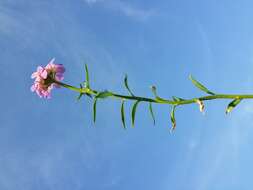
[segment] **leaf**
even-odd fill
[[[93,98],[92,95],[91,95],[87,93],[84,94],[86,95],[90,98],[92,99]]]
[[[121,109],[121,118],[124,129],[126,129],[125,121],[125,117],[124,106],[124,100],[122,100]]]
[[[97,98],[95,98],[93,104],[93,120],[95,124],[96,118],[96,110]]]
[[[85,69],[86,77],[86,87],[89,88],[90,88],[89,77],[88,67],[86,63],[85,65]]]
[[[196,87],[205,92],[212,95],[214,95],[216,94],[210,91],[203,85],[192,77],[192,75],[189,76],[189,77],[192,82]]]
[[[177,102],[183,101],[186,100],[175,96],[172,96],[172,99]]]
[[[238,99],[235,99],[229,103],[226,110],[226,114],[230,113],[241,101],[243,99],[236,98]]]
[[[155,118],[152,107],[152,103],[150,102],[149,102],[149,109],[151,116],[153,120],[153,124],[155,125]]]
[[[111,92],[107,91],[105,91],[98,93],[96,96],[96,98],[106,98],[113,95]]]
[[[128,80],[127,75],[125,75],[124,82],[126,88],[131,95],[131,96],[135,96],[134,95],[130,89],[128,85]]]
[[[132,109],[132,127],[134,127],[135,117],[136,110],[137,106],[140,101],[136,101],[133,106]]]
[[[171,111],[170,114],[171,121],[172,125],[172,127],[170,131],[173,132],[175,130],[176,126],[175,112],[175,110],[176,106],[173,106]]]
[[[80,93],[78,97],[77,96],[77,100],[80,100],[83,95],[83,93]]]
[[[81,92],[77,98],[77,100],[81,100],[79,99],[85,94],[82,93]],[[80,89],[84,88],[83,87],[81,83],[80,85]]]

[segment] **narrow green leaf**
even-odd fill
[[[186,100],[175,96],[172,96],[172,99],[177,102],[183,101]]]
[[[243,99],[235,99],[229,103],[226,110],[226,114],[230,113],[241,101]]]
[[[89,76],[88,67],[86,63],[85,65],[86,79],[86,87],[89,88],[90,88]]]
[[[171,121],[172,125],[172,127],[170,131],[173,132],[175,130],[176,126],[175,112],[175,110],[176,106],[173,106],[171,111],[170,114]]]
[[[86,95],[90,98],[92,99],[93,98],[92,95],[91,95],[87,93],[84,94]]]
[[[77,100],[80,100],[83,95],[83,93],[80,93],[78,97],[77,96]]]
[[[130,89],[128,85],[128,80],[127,75],[125,75],[124,82],[126,88],[132,97],[133,95],[134,97],[134,95]]]
[[[125,121],[125,117],[124,106],[124,100],[122,100],[121,109],[121,118],[124,129],[126,129]]]
[[[152,104],[153,103],[149,102],[149,109],[151,116],[153,120],[153,124],[155,125],[155,117],[153,111]]]
[[[95,98],[93,104],[93,120],[95,124],[96,118],[96,110],[97,98]]]
[[[140,101],[136,101],[133,106],[132,109],[132,127],[134,127],[135,119],[136,110],[137,106]]]
[[[102,91],[104,92],[100,92],[100,93],[96,95],[96,98],[106,98],[113,95],[111,92],[107,91]]]
[[[80,93],[78,97],[77,96],[77,100],[81,100],[80,99],[83,95],[83,93]],[[81,90],[83,87],[81,83],[80,86]]]
[[[192,82],[196,87],[205,92],[212,95],[214,95],[216,94],[210,91],[203,85],[192,77],[192,75],[189,76],[189,77]]]
[[[87,82],[85,80],[83,83],[83,87],[86,88],[87,86]]]

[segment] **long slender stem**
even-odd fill
[[[109,96],[121,99],[131,100],[147,102],[161,104],[180,105],[196,103],[199,99],[199,101],[204,101],[216,99],[253,99],[253,94],[219,94],[204,96],[194,98],[190,99],[186,99],[177,101],[159,98],[154,98],[156,99],[138,96],[133,96],[123,95],[111,92],[110,91],[111,95]],[[94,90],[90,88],[85,87],[83,88],[78,88],[74,86],[69,85],[58,81],[54,81],[54,83],[55,83],[69,89],[80,93],[87,94],[95,96],[99,94],[99,91]]]

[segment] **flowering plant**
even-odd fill
[[[31,78],[36,80],[34,82],[34,83],[31,87],[31,91],[36,92],[38,96],[46,98],[51,98],[51,91],[54,87],[58,87],[59,89],[60,85],[54,82],[63,80],[63,73],[65,72],[65,68],[60,64],[56,64],[54,63],[55,59],[52,59],[45,68],[38,66],[36,72],[32,73]]]
[[[39,66],[36,72],[33,73],[31,77],[35,81],[31,87],[31,91],[36,92],[39,97],[44,98],[51,98],[51,92],[53,88],[65,87],[66,88],[79,93],[77,99],[79,100],[83,96],[87,96],[93,99],[93,121],[96,122],[96,105],[98,100],[104,99],[109,97],[119,99],[121,102],[121,120],[124,128],[126,128],[125,117],[124,104],[126,100],[134,101],[131,114],[132,125],[134,128],[135,115],[137,107],[140,102],[144,102],[148,103],[148,107],[154,124],[155,124],[155,118],[152,106],[152,104],[167,104],[171,105],[171,109],[170,116],[172,125],[171,130],[172,132],[176,127],[175,111],[178,106],[188,104],[192,104],[196,103],[199,107],[200,112],[204,112],[204,101],[212,100],[217,99],[233,99],[228,105],[225,112],[226,114],[230,112],[244,99],[252,99],[253,95],[237,94],[221,94],[215,93],[206,88],[205,86],[196,80],[190,75],[190,79],[194,86],[208,95],[204,96],[188,99],[184,99],[179,97],[174,96],[170,99],[161,98],[157,93],[155,86],[151,86],[151,90],[154,96],[154,98],[145,97],[141,96],[137,96],[129,89],[127,74],[124,79],[124,83],[125,87],[128,92],[128,95],[119,94],[107,90],[103,91],[99,91],[95,90],[90,87],[89,74],[87,64],[85,67],[86,79],[84,83],[80,84],[80,88],[73,86],[69,85],[62,82],[65,69],[62,64],[56,64],[54,59],[53,59],[44,67]]]

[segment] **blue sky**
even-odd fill
[[[251,178],[252,170],[253,102],[244,100],[228,117],[224,114],[227,101],[214,101],[206,103],[206,115],[200,114],[197,105],[182,106],[176,111],[177,127],[175,133],[170,134],[169,105],[154,105],[157,126],[153,126],[146,104],[141,103],[137,109],[135,129],[130,127],[130,117],[131,101],[126,104],[128,130],[123,130],[120,120],[120,102],[113,100],[98,101],[97,120],[95,126],[92,121],[92,102],[85,98],[77,103],[75,93],[65,89],[54,90],[52,100],[41,99],[29,91],[32,83],[30,76],[38,65],[46,65],[49,60],[54,57],[66,67],[65,82],[76,85],[84,80],[84,62],[88,63],[93,88],[102,90],[107,89],[122,93],[127,93],[123,85],[124,74],[128,74],[130,85],[135,94],[152,97],[149,85],[156,85],[160,96],[168,98],[174,95],[186,98],[204,95],[191,84],[188,78],[190,73],[213,91],[223,93],[253,93],[253,24],[252,1],[221,0],[217,1],[179,0],[175,1],[161,0],[157,1],[143,0],[134,1],[112,0],[52,0],[37,1],[31,0],[0,0],[0,79],[1,83],[0,116],[0,189],[9,190],[19,189],[23,190],[44,189],[78,190],[87,189],[101,190],[156,189],[163,190],[172,189],[176,190],[187,189],[202,190],[225,189],[252,189],[253,182]]]

